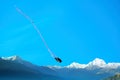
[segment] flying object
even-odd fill
[[[39,29],[37,27],[33,20],[27,15],[18,8],[15,6],[16,10],[27,19],[28,19],[33,26],[35,30],[36,30],[39,35],[39,36],[42,40],[45,46],[50,54],[57,62],[61,63],[62,61],[59,57],[55,57],[55,54],[51,51],[46,42],[44,39],[44,38],[41,33]]]
[[[58,57],[53,58],[58,62],[61,63],[63,61]]]

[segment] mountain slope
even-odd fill
[[[4,58],[0,58],[0,80],[15,80],[13,79],[18,80],[36,80],[34,79],[39,80],[37,79],[44,80],[49,80],[47,79],[54,80],[60,80],[60,79],[59,77],[48,74],[46,74],[42,72],[41,73],[39,67],[32,64],[28,62],[23,60],[20,58],[16,56],[12,56],[14,57]]]
[[[117,74],[113,76],[105,79],[103,80],[120,80],[120,74]]]

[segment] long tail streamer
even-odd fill
[[[24,13],[17,7],[15,5],[16,10],[27,19],[30,21],[34,28],[37,32],[42,40],[45,46],[52,57],[55,58],[56,57],[54,53],[51,51],[43,37],[41,33],[37,27],[32,19]]]

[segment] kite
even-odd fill
[[[27,19],[28,19],[33,26],[35,30],[36,30],[39,35],[39,36],[42,40],[42,41],[50,54],[57,62],[61,63],[63,61],[53,53],[48,46],[42,35],[40,31],[37,27],[32,19],[24,13],[17,7],[15,5],[16,10]]]

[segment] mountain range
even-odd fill
[[[9,57],[1,57],[0,60],[0,80],[101,80],[110,76],[112,76],[118,73],[120,73],[120,63],[107,63],[102,59],[97,58],[87,64],[82,64],[75,62],[74,62],[67,66],[38,66],[31,63],[22,59],[18,56],[13,56]]]

